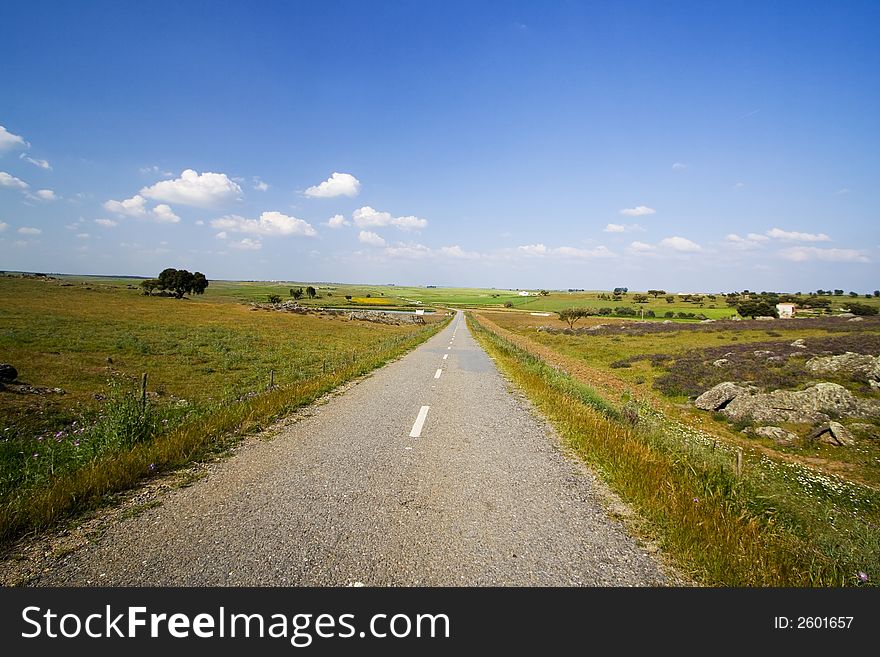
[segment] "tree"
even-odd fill
[[[144,295],[151,296],[154,290],[159,289],[159,281],[156,279],[147,279],[141,282],[140,286]]]
[[[669,304],[670,304],[674,303],[675,299],[674,295],[667,295],[665,298],[666,302]]]
[[[567,308],[556,312],[559,318],[559,319],[568,323],[570,329],[573,329],[575,323],[581,319],[587,316],[587,310],[583,308]]]
[[[305,292],[306,290],[306,294],[310,299],[314,299],[317,293],[315,288],[312,286],[307,286]]]
[[[764,300],[753,300],[743,301],[736,306],[737,312],[743,317],[749,317],[753,318],[761,316],[768,316],[778,318],[778,314],[774,305]]]
[[[666,291],[664,290],[649,290],[648,289],[647,294],[653,296],[655,299],[662,295],[666,295]]]
[[[547,296],[549,295],[549,291],[543,289],[539,291],[539,294],[542,296]]]
[[[204,275],[200,272],[192,273],[184,269],[179,270],[172,268],[167,268],[159,274],[158,280],[158,288],[174,293],[175,297],[179,299],[186,294],[203,294],[209,283]]]
[[[507,308],[511,308],[513,307],[513,303],[509,301],[505,301],[507,302],[504,302],[503,307]]]
[[[859,303],[849,303],[848,308],[849,312],[855,315],[864,316],[877,315],[879,311],[877,307]]]
[[[269,296],[268,294],[268,299],[269,303],[273,304],[277,304],[281,303],[281,298],[279,295],[275,294],[270,294]]]
[[[849,296],[852,298],[858,298],[859,296],[859,294],[853,291],[850,291]]]
[[[833,295],[836,296],[843,296],[844,292],[844,290],[840,289],[836,289],[833,291]]]
[[[290,294],[295,300],[299,300],[303,295],[303,290],[300,286],[299,288],[293,288],[290,290]]]
[[[873,290],[873,295],[875,298],[880,297],[880,290],[875,290],[874,292]]]
[[[352,300],[352,296],[350,295],[345,295],[345,299],[350,302]]]
[[[634,294],[633,299],[634,303],[647,303],[648,301],[648,297],[647,295],[639,294]]]

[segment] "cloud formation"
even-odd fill
[[[656,210],[652,208],[642,205],[631,208],[625,208],[620,210],[620,214],[628,216],[642,216],[655,214]]]
[[[409,230],[422,229],[428,226],[428,220],[413,216],[392,217],[390,213],[377,210],[369,206],[364,206],[355,210],[352,214],[353,221],[357,227],[363,228],[393,226],[403,230]]]
[[[262,212],[259,219],[250,219],[237,215],[230,215],[211,221],[211,226],[220,230],[258,235],[265,235],[288,236],[293,235],[314,237],[317,233],[310,223],[304,220],[275,211]]]
[[[678,236],[674,236],[663,239],[659,243],[659,245],[680,252],[697,252],[702,251],[702,247],[698,244],[689,239]]]
[[[346,226],[350,226],[351,224],[344,216],[340,214],[336,214],[327,221],[326,225],[331,228],[340,228]]]
[[[18,148],[28,148],[29,144],[20,136],[9,132],[4,126],[0,125],[0,153]]]
[[[52,201],[57,200],[57,196],[53,190],[49,189],[41,189],[36,192],[35,196],[41,200],[48,201]]]
[[[516,252],[530,256],[546,256],[551,255],[555,256],[579,258],[603,258],[616,257],[616,254],[603,245],[600,245],[591,249],[587,249],[568,246],[563,246],[552,248],[547,246],[542,243],[524,245],[516,247]]]
[[[103,219],[95,219],[94,222],[96,224],[103,227],[108,228],[116,227],[119,223],[111,219],[107,219],[101,218]]]
[[[240,186],[223,173],[206,172],[201,174],[191,169],[186,169],[178,179],[160,181],[151,186],[145,187],[140,190],[140,195],[154,200],[197,207],[208,208],[215,207],[240,199],[242,192]]]
[[[380,236],[374,232],[370,231],[365,231],[361,230],[358,237],[360,242],[372,246],[382,247],[386,245],[386,241]]]
[[[0,171],[0,187],[4,187],[13,188],[21,190],[26,190],[30,187],[26,182],[6,172]]]
[[[52,170],[52,168],[46,159],[33,158],[24,153],[21,153],[19,158],[32,164],[40,168],[47,170]]]
[[[853,249],[831,248],[822,248],[809,246],[797,246],[783,249],[779,252],[780,256],[792,262],[806,262],[811,261],[834,262],[867,263],[872,262],[865,251]]]
[[[34,236],[39,235],[43,232],[41,229],[33,227],[20,227],[17,232],[23,235]]]
[[[829,236],[823,233],[816,234],[796,231],[786,231],[775,227],[765,233],[770,238],[786,241],[817,242],[823,242],[832,240]]]
[[[327,180],[317,185],[307,188],[303,193],[304,196],[312,198],[330,198],[339,196],[356,197],[360,190],[360,181],[352,175],[347,173],[334,172]]]

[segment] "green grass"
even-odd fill
[[[631,400],[618,407],[584,384],[507,340],[472,318],[468,320],[478,339],[512,380],[521,387],[554,425],[568,446],[584,459],[653,526],[666,550],[704,583],[725,586],[841,586],[858,584],[858,572],[865,572],[876,584],[880,559],[880,494],[875,490],[746,450],[744,471],[738,476],[734,470],[734,450],[708,435]]]
[[[0,540],[49,523],[66,513],[87,507],[107,493],[123,488],[148,475],[225,447],[235,436],[259,428],[350,379],[370,371],[425,340],[442,325],[444,317],[430,318],[427,326],[378,324],[335,318],[252,310],[243,304],[147,297],[125,287],[61,286],[56,282],[0,277],[0,353],[19,370],[19,380],[41,388],[63,388],[66,394],[18,394],[9,390],[0,390],[0,412],[4,419],[0,444]],[[143,407],[136,387],[142,372],[148,372],[148,403]],[[275,388],[267,391],[272,370]]]

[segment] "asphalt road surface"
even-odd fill
[[[337,585],[648,585],[667,584],[661,563],[628,536],[620,523],[608,518],[590,477],[560,451],[549,426],[515,393],[471,335],[460,312],[448,327],[415,350],[318,407],[316,414],[292,425],[271,441],[256,441],[230,459],[211,466],[207,478],[164,496],[161,505],[114,525],[100,540],[71,554],[32,583],[39,585]]]

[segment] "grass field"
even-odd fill
[[[0,534],[49,521],[62,510],[159,469],[177,465],[217,441],[224,442],[223,433],[247,430],[314,399],[317,395],[383,363],[424,340],[438,328],[446,317],[428,317],[426,326],[376,324],[326,315],[301,315],[253,309],[248,305],[207,297],[194,300],[144,296],[120,283],[90,281],[83,285],[62,281],[0,277],[0,359],[17,367],[19,380],[32,387],[28,393],[9,386],[0,392],[3,437],[0,446]],[[136,386],[143,372],[149,374],[146,412],[141,411]],[[121,453],[149,453],[148,469],[137,459],[127,464]],[[94,485],[75,479],[85,472]],[[53,487],[59,489],[54,497],[42,498]],[[267,393],[271,375],[275,388]],[[118,470],[116,479],[106,473]]]
[[[768,440],[747,437],[711,415],[688,407],[685,395],[667,395],[657,384],[676,360],[721,345],[764,345],[770,339],[787,345],[799,337],[808,343],[823,340],[871,340],[880,327],[877,322],[852,323],[833,319],[840,332],[780,320],[760,330],[757,322],[746,322],[734,329],[719,329],[711,325],[672,325],[661,331],[638,333],[639,324],[618,320],[607,329],[582,335],[536,331],[536,324],[566,326],[554,318],[534,317],[518,313],[483,311],[476,314],[479,337],[499,363],[548,416],[569,444],[650,521],[665,546],[703,582],[726,585],[793,586],[861,584],[861,572],[875,585],[880,574],[880,450],[874,438],[862,438],[851,448],[799,443],[783,448]],[[667,359],[638,358],[628,367],[613,366],[621,361],[662,352]],[[736,450],[743,450],[743,474],[735,475]],[[696,363],[689,362],[687,374],[697,376]]]

